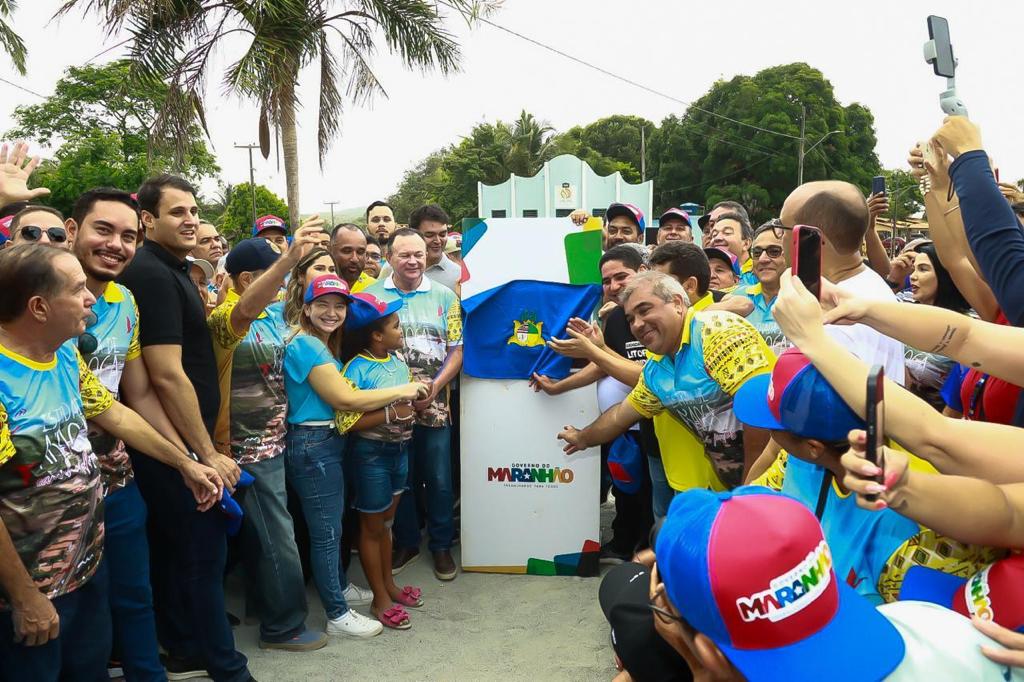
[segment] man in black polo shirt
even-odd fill
[[[137,195],[147,239],[118,281],[132,291],[139,309],[139,338],[151,383],[177,431],[204,463],[216,469],[229,487],[236,485],[240,474],[237,464],[215,451],[211,437],[219,407],[218,375],[203,302],[191,280],[186,256],[196,247],[199,221],[195,190],[183,179],[163,174],[142,184]],[[199,513],[176,471],[154,460],[132,455],[136,478],[150,513],[150,540],[154,601],[159,639],[169,655],[163,661],[172,680],[204,669],[217,681],[250,680],[246,657],[236,651],[224,604],[223,579],[226,557],[225,516],[219,508]]]
[[[532,382],[536,389],[554,395],[597,382],[598,406],[602,412],[621,402],[637,382],[646,358],[644,346],[633,337],[621,306],[616,305],[605,315],[603,334],[592,342],[571,326],[568,340],[551,339],[549,347],[566,356],[588,360],[589,364],[581,370],[560,381],[553,381],[544,376],[534,375]],[[605,563],[619,563],[629,560],[638,547],[644,545],[652,523],[651,486],[647,460],[643,455],[656,456],[658,444],[649,420],[641,420],[640,428],[623,434],[630,442],[618,445],[639,448],[641,458],[630,472],[634,478],[635,492],[626,492],[617,484],[615,494],[616,515],[612,523],[612,539],[602,545],[600,562]],[[622,244],[611,248],[601,257],[600,266],[605,301],[616,302],[620,292],[638,271],[644,270],[642,251],[629,244]],[[611,446],[603,445],[601,449],[603,467],[607,467]],[[587,333],[594,334],[597,330],[577,320],[576,328],[588,327]]]

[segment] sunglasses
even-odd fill
[[[773,259],[781,257],[783,254],[783,247],[776,245],[772,245],[767,247],[754,247],[751,251],[751,256],[754,261],[758,260],[762,254],[767,253],[768,257]]]
[[[20,230],[21,235],[25,240],[32,241],[39,241],[44,231],[47,235],[50,242],[61,243],[67,241],[67,233],[64,227],[59,227],[43,228],[36,226],[23,226]]]
[[[77,345],[79,352],[83,355],[87,356],[95,352],[98,347],[98,341],[95,335],[88,331],[86,331],[77,338]],[[98,319],[95,313],[91,311],[86,319],[86,324],[87,328],[94,326],[97,323]]]

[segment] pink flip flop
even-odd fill
[[[408,614],[401,605],[396,605],[377,615],[378,620],[387,628],[399,630],[406,630],[411,628],[411,623]]]
[[[401,593],[395,601],[405,606],[416,608],[423,606],[422,594],[422,590],[419,588],[411,586],[404,586]]]

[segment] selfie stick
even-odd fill
[[[947,77],[947,89],[940,94],[940,105],[943,112],[950,116],[954,115],[967,117],[968,113],[965,105],[956,92],[955,77]],[[937,52],[936,45],[934,40],[929,40],[924,44],[923,49],[925,59],[927,63],[931,64],[935,62],[937,58]],[[958,60],[954,58],[954,67],[958,64]]]

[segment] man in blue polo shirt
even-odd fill
[[[417,415],[410,452],[409,477],[411,495],[403,495],[395,517],[393,570],[396,574],[418,557],[421,538],[415,500],[415,492],[424,485],[429,547],[433,557],[435,576],[441,580],[453,580],[459,572],[450,551],[454,537],[454,499],[450,455],[450,434],[449,383],[457,377],[462,365],[462,326],[460,301],[452,290],[426,277],[427,245],[422,236],[412,229],[402,228],[393,233],[387,250],[392,273],[367,288],[367,292],[387,302],[400,297],[405,303],[398,313],[402,324],[405,345],[403,355],[416,380],[432,386],[431,394],[423,400],[412,403]]]

